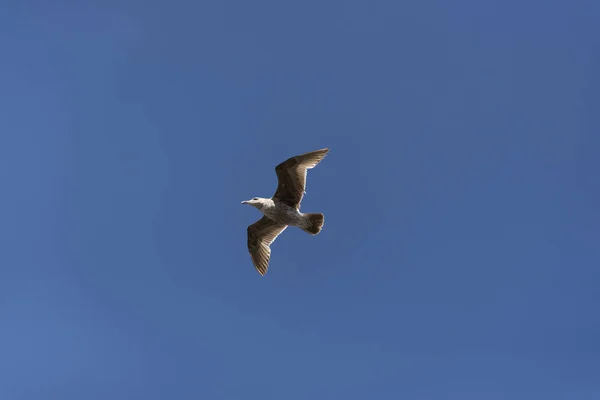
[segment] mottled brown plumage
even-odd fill
[[[272,220],[266,216],[263,217],[247,228],[248,243],[247,244],[251,257],[253,263],[258,272],[263,276],[267,271],[271,252],[270,245],[287,227],[287,225],[279,224]]]
[[[313,235],[317,235],[322,229],[324,222],[324,217],[322,213],[309,213],[305,214],[300,212],[300,204],[305,193],[307,170],[313,168],[327,155],[329,149],[322,149],[292,157],[281,163],[275,168],[278,179],[278,188],[271,199],[255,198],[241,203],[249,204],[257,208],[264,214],[262,218],[247,228],[248,241],[247,245],[253,264],[258,272],[262,275],[266,274],[269,264],[271,252],[270,246],[281,233],[289,226],[296,226]]]
[[[328,153],[328,149],[322,149],[289,158],[275,167],[278,180],[278,187],[276,192],[273,197],[274,202],[281,201],[297,209],[299,209],[305,191],[307,170],[316,166]]]

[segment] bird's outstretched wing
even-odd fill
[[[307,170],[314,167],[325,157],[329,150],[326,148],[292,157],[276,166],[275,170],[278,178],[278,186],[276,192],[273,197],[273,200],[282,202],[298,209],[305,192]]]
[[[271,252],[270,246],[275,240],[287,227],[286,225],[279,224],[264,215],[262,218],[253,224],[248,226],[247,231],[248,241],[247,243],[249,252],[253,263],[256,269],[261,275],[265,275],[268,269]]]

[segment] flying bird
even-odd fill
[[[281,233],[289,226],[295,226],[312,235],[317,235],[321,230],[324,224],[324,215],[320,213],[300,213],[300,204],[305,193],[307,170],[315,167],[325,157],[330,149],[326,148],[292,157],[276,166],[275,170],[278,180],[278,185],[275,194],[270,198],[255,197],[241,203],[251,205],[264,213],[263,217],[253,224],[247,227],[247,245],[254,266],[260,275],[265,275],[269,266],[271,251],[270,246]]]

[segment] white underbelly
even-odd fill
[[[303,221],[303,215],[295,209],[290,207],[288,208],[273,208],[264,210],[264,214],[271,219],[279,223],[287,225],[296,226],[300,225]]]

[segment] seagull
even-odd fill
[[[275,167],[278,180],[278,185],[275,194],[270,198],[255,197],[241,203],[253,206],[263,213],[263,217],[253,224],[247,227],[247,245],[254,266],[261,276],[265,275],[269,266],[271,251],[270,246],[281,233],[289,226],[295,226],[314,236],[320,232],[324,224],[324,215],[320,213],[300,213],[300,204],[305,193],[307,170],[315,167],[325,157],[330,149],[324,148],[289,158]]]

